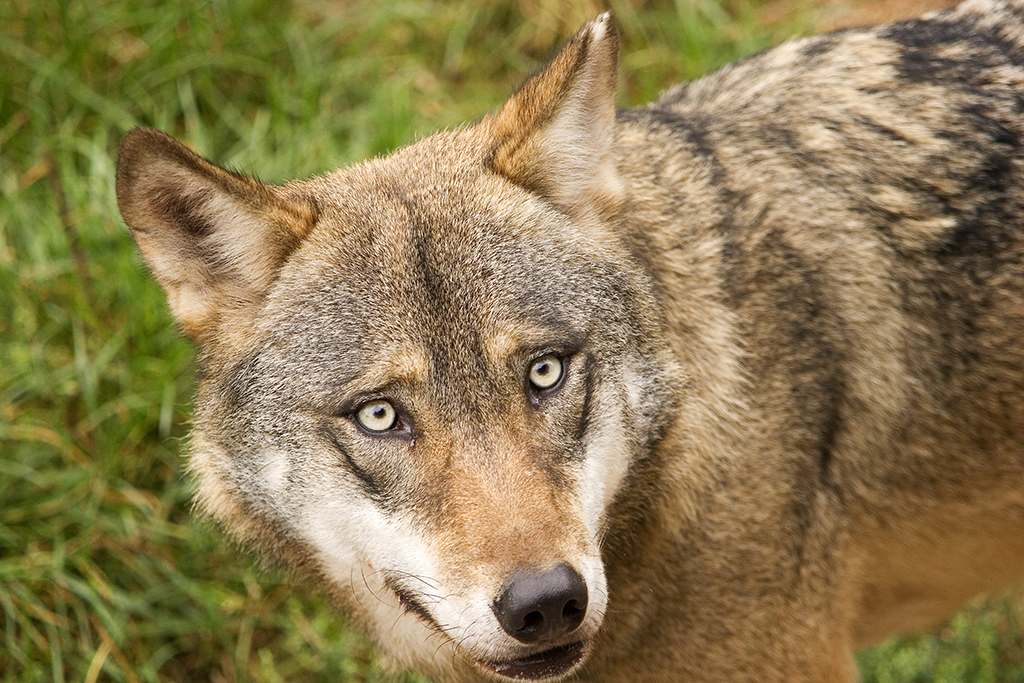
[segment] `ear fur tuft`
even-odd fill
[[[160,132],[144,128],[131,131],[122,142],[118,158],[116,182],[119,209],[152,272],[167,294],[172,313],[185,333],[200,343],[211,340],[224,316],[244,309],[259,300],[267,291],[285,257],[301,242],[317,218],[314,204],[287,199],[279,189],[227,171],[198,156],[176,140]]]
[[[619,42],[617,28],[610,12],[583,26],[545,67],[525,81],[498,113],[486,121],[496,142],[492,162],[494,169],[518,184],[543,196],[561,209],[573,215],[613,211],[621,204],[622,193],[614,157],[615,135],[615,100]]]

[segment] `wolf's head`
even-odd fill
[[[666,403],[659,317],[647,273],[615,226],[625,200],[616,171],[614,91],[618,39],[607,14],[582,29],[545,69],[526,81],[499,112],[470,127],[434,136],[382,158],[320,178],[271,187],[220,169],[155,130],[134,130],[122,144],[117,174],[118,204],[147,262],[166,291],[174,317],[202,351],[191,459],[201,507],[262,553],[314,577],[398,662],[444,677],[543,680],[564,676],[585,660],[601,624],[608,599],[600,549],[616,495],[655,437]]]

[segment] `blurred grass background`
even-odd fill
[[[173,328],[161,292],[145,271],[116,212],[112,179],[118,141],[126,129],[145,124],[170,132],[224,165],[274,181],[320,173],[480,115],[494,107],[580,23],[604,8],[595,3],[554,0],[321,0],[214,0],[202,3],[131,0],[3,0],[0,6],[0,679],[10,682],[63,681],[419,681],[414,675],[387,675],[372,648],[321,601],[253,563],[189,510],[189,484],[180,477],[192,382],[192,350]],[[664,87],[797,34],[845,23],[911,14],[929,2],[857,4],[696,0],[610,0],[625,33],[621,104],[646,102]],[[1024,648],[1019,607],[1006,601],[969,607],[932,635],[883,645],[860,657],[866,682],[1024,682]]]

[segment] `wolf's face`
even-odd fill
[[[388,157],[318,179],[272,188],[218,169],[153,131],[137,131],[126,139],[119,166],[119,202],[181,325],[203,348],[192,459],[202,506],[242,538],[316,577],[402,663],[430,671],[536,680],[565,676],[584,659],[601,624],[607,600],[600,546],[609,508],[634,463],[640,459],[666,409],[658,319],[647,276],[605,222],[621,202],[608,161],[615,45],[607,18],[584,29],[550,68],[527,83],[501,113],[470,128],[435,136]]]
[[[247,353],[217,379],[203,384],[198,418],[200,447],[218,460],[233,494],[283,536],[301,540],[315,559],[316,569],[339,590],[357,595],[383,640],[407,631],[431,653],[439,644],[419,633],[424,625],[439,632],[483,666],[523,679],[564,672],[579,660],[600,624],[606,598],[599,548],[605,514],[635,454],[637,428],[649,411],[642,333],[634,319],[642,276],[623,266],[625,256],[579,234],[579,225],[508,181],[480,169],[433,182],[456,159],[444,159],[437,142],[328,180],[317,194],[320,221],[284,265],[251,329]],[[420,167],[424,183],[400,173],[394,167]],[[411,614],[396,623],[396,608]]]

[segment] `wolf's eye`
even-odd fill
[[[530,368],[528,377],[530,383],[535,389],[542,390],[550,389],[556,386],[561,380],[564,372],[562,360],[552,354],[547,354],[533,361]]]
[[[374,400],[361,405],[356,412],[356,418],[362,427],[371,432],[384,432],[393,428],[397,422],[397,412],[392,404],[384,400]]]

